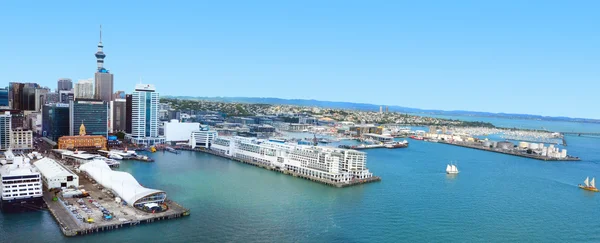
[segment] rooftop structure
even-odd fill
[[[131,205],[137,208],[141,208],[150,203],[162,204],[166,198],[166,192],[159,190],[146,188],[140,185],[132,175],[126,172],[114,171],[103,161],[97,160],[81,165],[79,169],[87,174],[104,187],[112,191],[130,205]]]
[[[65,167],[61,164],[54,160],[46,157],[34,162],[35,167],[39,170],[42,176],[43,181],[47,188],[55,188],[78,187],[79,185],[79,179],[77,175]]]

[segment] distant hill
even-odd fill
[[[251,97],[203,97],[181,96],[162,96],[165,98],[172,98],[196,100],[201,100],[225,102],[246,103],[284,105],[309,106],[343,109],[350,109],[366,111],[379,111],[380,105],[361,103],[346,102],[310,100],[306,99],[289,99],[273,98]],[[514,119],[530,119],[535,120],[558,121],[580,122],[593,123],[600,123],[600,120],[596,119],[561,117],[556,117],[525,114],[499,113],[483,112],[456,110],[452,111],[436,110],[429,110],[397,106],[388,106],[390,111],[405,113],[430,114],[438,115],[459,116],[495,117]]]

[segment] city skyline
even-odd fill
[[[332,2],[297,5],[292,3],[244,5],[233,7],[214,4],[191,5],[185,9],[169,6],[142,5],[127,3],[110,17],[83,17],[88,3],[75,4],[67,9],[75,15],[66,19],[49,18],[53,11],[26,12],[23,3],[9,3],[0,18],[3,22],[20,23],[6,26],[5,32],[13,38],[0,39],[0,52],[12,58],[0,61],[0,80],[7,84],[11,81],[34,82],[53,88],[59,78],[65,77],[75,80],[91,78],[94,68],[92,53],[98,40],[98,24],[104,25],[103,41],[110,56],[110,73],[117,73],[113,90],[130,90],[142,77],[143,83],[154,83],[165,95],[292,98],[393,105],[426,109],[482,111],[590,118],[600,118],[592,102],[597,85],[598,47],[599,33],[591,31],[597,17],[593,11],[598,3],[590,1],[584,5],[572,5],[556,3],[460,3],[431,5],[390,3],[382,5]],[[40,3],[50,11],[64,6]],[[152,19],[148,17],[165,12],[162,19]],[[54,55],[39,55],[49,50]],[[144,13],[130,17],[131,12]],[[194,18],[197,10],[202,17]],[[178,15],[168,14],[180,11]]]

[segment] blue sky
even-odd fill
[[[0,85],[13,81],[32,81],[55,89],[57,78],[66,77],[76,80],[93,77],[96,67],[94,54],[98,40],[98,26],[102,23],[106,67],[115,75],[115,89],[130,92],[141,77],[144,83],[154,83],[163,95],[277,97],[359,102],[430,109],[488,111],[594,118],[600,118],[598,95],[600,91],[600,1],[156,1],[57,1],[40,2],[6,1],[0,8]]]

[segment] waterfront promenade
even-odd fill
[[[288,175],[305,179],[323,184],[334,187],[340,188],[363,184],[368,183],[381,181],[381,178],[377,176],[373,176],[369,178],[363,179],[358,179],[348,182],[334,182],[317,177],[309,176],[294,172],[283,168],[279,168],[250,160],[228,156],[208,149],[200,148],[193,149],[188,147],[179,146],[175,148],[179,150],[184,150],[200,152],[207,153],[212,155],[221,157],[229,159],[235,161],[259,167],[265,169],[282,173]]]

